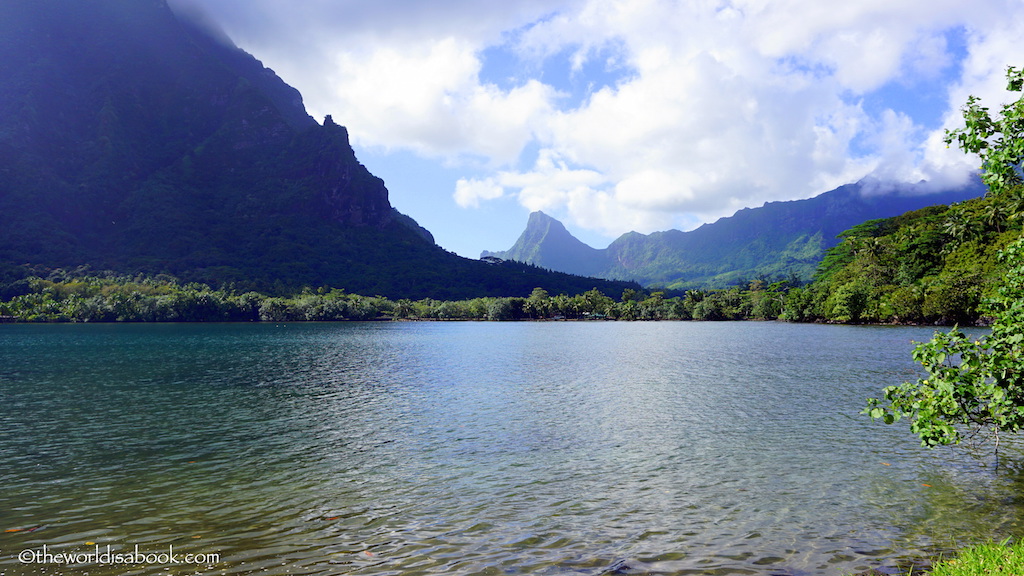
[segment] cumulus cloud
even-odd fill
[[[477,82],[481,64],[473,46],[459,39],[450,37],[401,48],[381,48],[368,53],[343,52],[336,56],[332,70],[330,102],[344,110],[339,119],[349,125],[356,141],[371,146],[411,148],[425,155],[456,157],[465,154],[481,157],[493,163],[506,164],[516,160],[521,150],[532,138],[535,124],[549,107],[556,92],[540,82],[531,81],[507,91]]]
[[[481,200],[491,200],[499,198],[504,195],[504,189],[491,178],[482,180],[470,179],[461,179],[456,182],[456,187],[454,195],[454,199],[459,206],[466,208],[479,206]]]
[[[474,175],[459,180],[451,197],[464,209],[511,195],[527,208],[562,212],[576,224],[609,234],[689,226],[769,201],[802,198],[866,177],[899,181],[932,180],[937,186],[964,182],[977,161],[944,146],[941,133],[959,122],[958,107],[973,93],[991,102],[1005,101],[1002,73],[1024,35],[1024,10],[1018,0],[869,0],[836,4],[810,0],[639,0],[631,3],[600,0],[510,0],[501,3],[320,0],[289,4],[267,0],[176,0],[200,2],[241,46],[259,54],[287,80],[302,87],[310,111],[319,116],[329,113],[348,126],[357,144],[406,150],[472,169]],[[911,94],[921,86],[946,85],[946,93],[934,95],[947,109],[940,123],[917,117],[902,103],[868,104],[896,84]],[[484,53],[495,49],[514,62],[502,82],[489,77]],[[591,82],[581,94],[569,94],[580,79]]]

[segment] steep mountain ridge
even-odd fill
[[[691,231],[668,230],[645,235],[635,232],[624,234],[604,249],[596,249],[583,244],[569,233],[543,234],[543,230],[565,227],[547,215],[532,214],[525,230],[511,250],[483,253],[488,256],[525,262],[551,269],[606,278],[633,279],[646,286],[680,289],[696,287],[722,287],[743,279],[760,275],[777,276],[794,274],[804,279],[811,277],[826,250],[838,243],[838,234],[863,221],[894,216],[929,205],[948,204],[983,195],[984,187],[978,182],[959,189],[926,194],[927,185],[884,185],[870,180],[843,186],[810,199],[767,203],[757,208],[747,208]]]
[[[345,128],[326,118],[322,126],[306,113],[299,92],[225,38],[173,12],[165,0],[14,0],[0,3],[0,153],[0,276],[11,278],[28,270],[87,267],[124,273],[171,274],[182,280],[283,293],[303,287],[327,285],[358,293],[403,298],[454,298],[526,295],[538,285],[554,293],[580,293],[595,287],[614,295],[632,285],[552,273],[529,266],[480,262],[459,257],[435,245],[429,232],[391,207],[386,186],[357,161]]]

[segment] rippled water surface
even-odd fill
[[[1024,535],[1024,492],[1018,474],[947,450],[925,452],[903,426],[876,425],[857,413],[881,387],[917,377],[910,340],[928,340],[932,329],[844,327],[769,323],[379,323],[219,325],[1,325],[0,334],[0,574],[592,574],[849,574],[873,568],[891,571],[898,560],[967,542]],[[126,552],[220,554],[218,563],[113,565],[90,561],[67,566],[18,555],[47,546],[48,553]]]

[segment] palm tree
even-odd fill
[[[963,210],[951,211],[943,225],[943,232],[953,240],[956,246],[977,236],[978,232],[975,222],[971,220]],[[947,248],[951,250],[952,246]]]
[[[1006,205],[1007,219],[1015,219],[1021,216],[1024,211],[1024,187],[1018,187],[1008,190],[1003,197],[1006,198]]]
[[[884,243],[881,238],[875,237],[856,238],[855,251],[858,255],[863,255],[875,260],[884,252]]]
[[[1002,233],[1002,226],[1006,219],[1006,207],[1000,198],[995,198],[982,208],[982,221],[987,225],[994,228],[997,233]]]

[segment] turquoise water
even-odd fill
[[[0,531],[0,574],[726,574],[805,575],[852,573],[873,568],[892,571],[899,560],[973,541],[1024,535],[1022,487],[1018,473],[950,450],[923,451],[904,426],[886,427],[859,415],[865,399],[887,385],[917,378],[910,341],[929,339],[932,329],[741,323],[561,323],[403,323],[148,325],[0,325]],[[142,551],[154,562],[113,564],[86,557],[69,566],[39,554],[45,544],[49,554]],[[213,561],[172,564],[155,555],[173,547],[174,553],[217,554]]]

